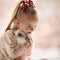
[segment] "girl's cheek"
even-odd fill
[[[29,30],[29,28],[26,28],[26,30]]]

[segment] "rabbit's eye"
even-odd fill
[[[18,34],[18,36],[22,37],[22,34]]]

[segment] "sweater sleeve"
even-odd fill
[[[5,46],[7,53],[11,58],[15,58],[22,55],[24,53],[25,49],[22,45],[18,44],[16,40],[15,41],[14,37],[11,32],[6,32],[5,35],[5,39],[6,37],[5,42]]]

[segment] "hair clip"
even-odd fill
[[[35,7],[33,3],[33,1],[29,0],[30,1],[22,0],[20,4],[22,10],[25,11],[29,6],[29,8],[32,7],[32,8]]]

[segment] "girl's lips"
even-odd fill
[[[31,32],[28,32],[28,34],[31,34]]]

